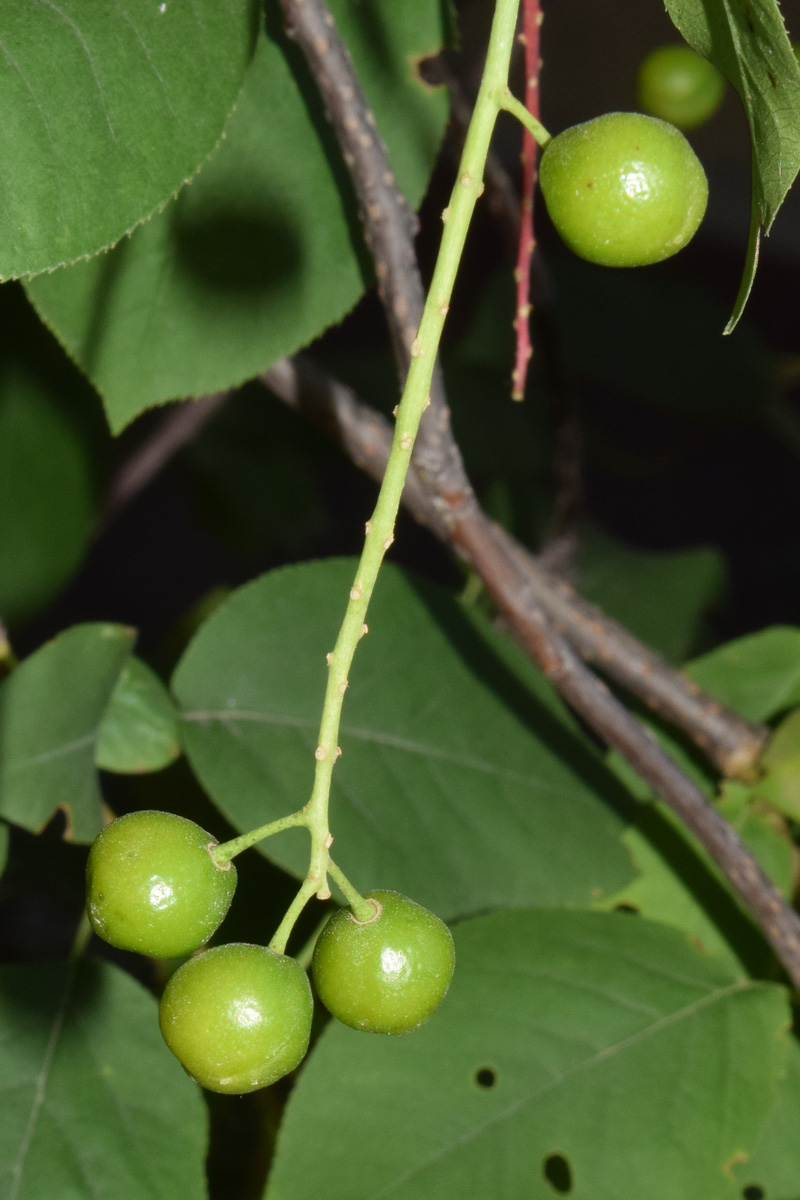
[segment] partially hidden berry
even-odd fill
[[[312,976],[321,1001],[338,1020],[355,1029],[386,1034],[402,1034],[418,1028],[433,1014],[448,990],[455,964],[453,941],[447,926],[435,914],[395,891],[375,890],[365,896],[374,902],[376,917],[370,921],[359,923],[349,909],[342,909],[332,916],[318,938],[313,955]]]
[[[644,112],[672,123],[682,130],[690,130],[706,122],[719,108],[725,95],[725,79],[712,64],[686,44],[671,44],[656,48],[642,61],[637,74],[637,96],[639,105]]]
[[[224,920],[236,888],[236,871],[232,864],[220,869],[211,857],[208,847],[218,844],[198,824],[174,814],[154,811],[137,811],[113,821],[98,835],[90,850],[87,868],[87,913],[94,932],[115,947],[155,957],[179,957],[192,953],[208,940]]]
[[[666,259],[685,246],[697,230],[705,211],[709,189],[703,168],[683,134],[671,124],[640,113],[610,113],[566,130],[547,143],[540,164],[541,188],[550,217],[563,240],[578,255],[594,263],[616,267],[641,266]]]
[[[263,946],[237,943],[215,947],[185,962],[169,980],[160,1002],[159,1025],[167,1045],[193,1079],[207,1089],[222,1093],[246,1093],[272,1084],[298,1066],[307,1051],[310,1036],[313,1002],[307,975],[296,961]]]

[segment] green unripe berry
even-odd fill
[[[651,52],[641,63],[637,78],[638,103],[644,112],[672,123],[682,130],[692,129],[708,120],[719,108],[724,97],[725,83],[723,76],[712,64],[687,45],[664,45]]]
[[[87,912],[94,932],[115,947],[157,957],[180,957],[191,953],[205,943],[221,924],[230,906],[236,885],[236,871],[232,864],[220,869],[211,857],[208,848],[217,844],[198,824],[174,814],[142,810],[116,819],[99,834],[90,850],[87,868]]]
[[[428,910],[396,892],[379,890],[366,894],[376,905],[376,918],[361,924],[349,909],[343,909],[333,915],[318,938],[313,955],[312,974],[321,1001],[336,1018],[354,1029],[387,1034],[402,1034],[417,1028],[431,1016],[446,994],[453,972],[455,959],[452,937],[446,925]]]
[[[638,113],[610,113],[566,130],[547,143],[541,159],[540,182],[549,215],[565,243],[582,258],[605,266],[632,267],[658,262],[676,253],[693,237],[704,215],[708,191],[704,170],[685,137],[672,124]]]
[[[166,1044],[193,1079],[208,1090],[224,1093],[245,1093],[270,1085],[297,1067],[307,1052],[314,1004],[307,975],[296,961],[263,946],[237,943],[215,947],[187,961],[171,976],[161,999],[158,1021]]]

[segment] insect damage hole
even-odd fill
[[[483,1067],[476,1070],[474,1077],[474,1081],[481,1089],[491,1089],[495,1087],[497,1083],[497,1072],[491,1067]]]
[[[567,1159],[562,1153],[551,1153],[543,1162],[543,1174],[546,1181],[556,1193],[563,1195],[571,1192],[573,1188],[572,1169]]]
[[[741,1193],[743,1200],[767,1200],[767,1193],[760,1185],[754,1184],[744,1187]]]

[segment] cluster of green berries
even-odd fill
[[[92,844],[87,867],[87,912],[94,931],[113,946],[157,957],[191,957],[171,976],[161,999],[158,1022],[167,1045],[198,1084],[216,1092],[241,1093],[267,1086],[298,1067],[308,1049],[313,1009],[312,993],[306,972],[293,958],[261,945],[224,944],[195,955],[223,922],[236,888],[236,871],[231,862],[220,867],[210,853],[218,843],[193,822],[169,813],[144,811],[119,818],[106,827]],[[433,1014],[447,991],[454,968],[453,941],[447,926],[430,912],[397,892],[381,890],[367,894],[375,915],[361,923],[345,908],[332,915],[317,940],[311,970],[319,998],[334,1016],[354,1029],[398,1035],[417,1028]]]

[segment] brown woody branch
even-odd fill
[[[542,610],[554,627],[581,656],[645,702],[652,711],[687,732],[713,763],[727,776],[746,775],[768,736],[765,728],[750,723],[700,690],[684,673],[675,670],[658,655],[545,568],[500,526],[492,526],[490,535],[502,553],[515,559],[519,587],[532,610]],[[285,402],[325,428],[341,444],[350,458],[378,482],[382,479],[393,432],[388,420],[360,400],[351,390],[314,367],[306,358],[300,356],[274,365],[261,379]],[[449,546],[453,544],[453,527],[460,514],[478,520],[484,517],[474,497],[466,504],[461,496],[452,511],[443,492],[431,494],[430,483],[411,470],[403,501],[418,521]]]
[[[722,869],[772,945],[796,987],[800,990],[800,920],[765,876],[735,832],[606,687],[576,657],[533,597],[529,570],[523,571],[520,550],[493,526],[478,507],[450,432],[445,397],[438,382],[435,409],[436,426],[431,443],[434,453],[414,464],[437,523],[455,549],[472,563],[521,642],[568,701],[609,745],[618,749],[655,791],[689,826]],[[416,268],[405,206],[398,197],[383,146],[323,0],[281,0],[292,33],[304,50],[328,106],[360,198],[367,239],[375,257],[379,283],[403,375],[407,364],[408,331],[421,315],[422,284]],[[699,694],[690,681],[663,665],[664,694],[680,693],[683,699],[669,715],[682,724],[692,704],[698,718],[689,731],[706,739],[709,755],[741,770],[744,758],[754,759],[766,733]],[[620,648],[614,625],[582,616],[576,625],[590,632],[598,624],[604,637],[591,643],[610,672]],[[661,663],[645,650],[630,672],[639,694],[646,692],[653,706],[660,704],[647,677]],[[372,445],[359,448],[365,466],[377,457],[380,423],[371,417]],[[339,399],[348,410],[347,438],[354,436],[355,397],[340,392]],[[398,262],[400,293],[393,293],[389,262]],[[735,745],[719,745],[720,722]],[[560,595],[573,617],[570,592],[565,588]],[[404,277],[410,274],[417,280],[412,289]],[[336,410],[333,396],[329,415]]]
[[[403,502],[418,520],[457,552],[476,570],[520,642],[571,706],[606,743],[618,750],[655,792],[681,818],[726,875],[775,950],[795,986],[800,990],[800,918],[784,901],[735,832],[617,698],[582,663],[564,637],[555,628],[534,587],[548,577],[506,533],[488,519],[476,504],[462,510],[454,522],[446,523],[413,469],[408,476]],[[363,403],[351,389],[327,376],[301,356],[276,363],[260,379],[288,405],[324,428],[340,443],[354,462],[378,482],[382,479],[391,441],[391,429],[387,420]],[[546,597],[563,588],[566,609],[574,593],[552,579],[541,591]],[[604,631],[609,637],[629,638],[621,627],[605,622]],[[591,636],[591,621],[579,612],[579,623],[585,620]]]
[[[479,519],[460,520],[453,532],[453,544],[469,559],[522,644],[565,699],[607,745],[617,750],[655,792],[683,821],[722,870],[772,946],[796,988],[800,991],[800,917],[786,902],[756,862],[736,832],[608,688],[588,670],[560,635],[552,630],[543,612],[531,604],[524,585],[520,587],[516,553],[504,553],[493,534],[496,528],[482,513]]]
[[[401,384],[405,381],[410,361],[410,354],[424,306],[425,293],[417,263],[413,240],[417,222],[397,184],[382,140],[347,51],[325,4],[306,0],[281,0],[288,34],[299,43],[322,96],[358,197],[365,239],[375,264],[378,291],[385,309]],[[450,418],[440,366],[437,361],[430,387],[430,406],[422,420],[413,455],[420,472],[440,481],[451,497],[462,492],[466,498],[472,494],[459,451],[450,431]]]
[[[552,285],[539,254],[535,252],[530,261],[530,291],[548,379],[548,392],[553,404],[553,448],[551,469],[554,488],[552,516],[542,539],[539,561],[557,575],[568,576],[573,569],[577,539],[577,525],[583,503],[582,454],[582,433],[574,391],[563,361],[555,318],[555,309]],[[520,236],[520,196],[505,166],[491,150],[485,166],[486,203],[504,242],[509,263],[514,263]],[[467,134],[472,112],[459,80],[443,59],[432,60],[427,75],[447,87],[451,98],[451,116],[452,150],[459,153]]]
[[[122,464],[111,480],[96,535],[102,532],[122,508],[128,504],[153,481],[181,449],[191,441],[226,402],[231,393],[223,392],[208,395],[182,403],[167,413],[152,432]]]

